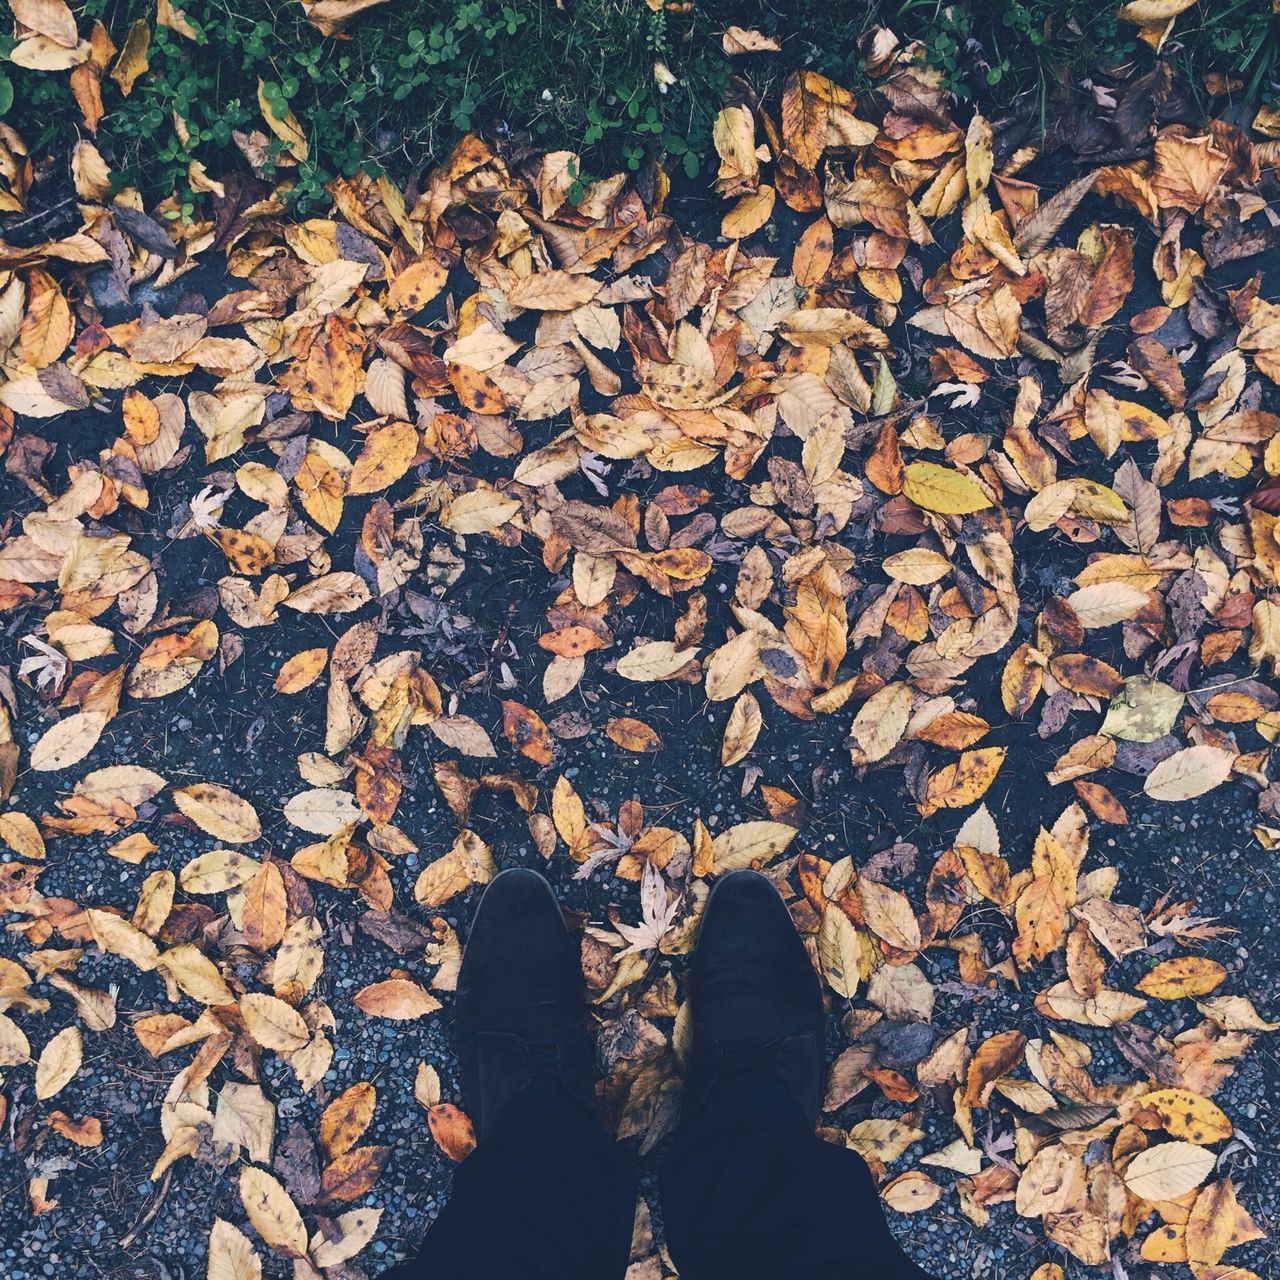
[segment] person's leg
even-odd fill
[[[693,1033],[681,1123],[662,1166],[660,1191],[668,1248],[683,1280],[797,1280],[817,1275],[872,1280],[929,1280],[900,1250],[889,1232],[871,1174],[856,1152],[826,1144],[813,1133],[823,1091],[825,1019],[820,984],[783,901],[765,876],[739,871],[720,880],[705,908],[690,978]]]
[[[553,1080],[535,1081],[513,1099],[490,1133],[455,1171],[451,1195],[415,1259],[386,1274],[381,1280],[486,1280],[490,1277],[517,1280],[564,1280],[568,1277],[622,1278],[626,1271],[635,1201],[635,1174],[627,1152],[608,1137],[600,1121]]]
[[[635,1201],[635,1176],[630,1155],[608,1137],[594,1108],[595,1058],[577,952],[549,886],[534,871],[514,870],[501,873],[486,890],[469,934],[459,975],[454,1022],[463,1100],[477,1131],[478,1146],[456,1171],[451,1195],[416,1259],[384,1273],[384,1280],[565,1280],[574,1277],[622,1280],[627,1266]]]
[[[679,1127],[662,1168],[661,1197],[668,1248],[683,1280],[795,1280],[821,1277],[875,1280],[929,1280],[928,1275],[908,1259],[890,1233],[871,1174],[858,1153],[822,1141],[794,1097],[777,1080],[765,1074],[745,1072],[721,1078],[697,1112]]]

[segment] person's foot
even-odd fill
[[[578,953],[549,884],[533,870],[514,868],[500,873],[487,887],[472,923],[458,977],[455,1019],[455,1034],[463,1098],[479,1138],[491,1129],[503,1108],[517,1092],[535,1080],[557,1079],[571,1095],[594,1108],[595,1056]]]
[[[704,909],[691,971],[690,994],[693,1021],[692,1044],[686,1077],[684,1109],[687,1116],[704,1101],[715,1082],[729,1074],[758,1071],[780,1081],[812,1121],[817,1121],[823,1090],[825,1016],[819,980],[781,896],[766,877],[751,870],[728,873],[715,884]]]

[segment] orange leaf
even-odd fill
[[[591,628],[581,625],[573,625],[548,632],[539,637],[538,642],[540,647],[561,657],[578,657],[597,649],[604,647],[606,642]]]
[[[428,1108],[428,1125],[433,1138],[448,1158],[456,1162],[464,1160],[477,1145],[472,1123],[466,1113],[453,1104],[441,1103]]]
[[[521,703],[505,699],[502,703],[504,733],[514,747],[529,758],[542,765],[549,765],[552,761],[554,753],[553,741],[546,725],[538,713]]]
[[[67,1139],[82,1147],[90,1148],[99,1146],[102,1142],[103,1132],[101,1121],[95,1117],[85,1117],[75,1121],[60,1109],[50,1113],[46,1118],[46,1123]]]
[[[287,659],[282,665],[273,682],[273,687],[278,693],[291,694],[298,692],[310,686],[320,676],[328,657],[328,651],[324,646],[301,651]]]
[[[606,735],[615,743],[623,749],[638,753],[658,751],[662,745],[660,736],[649,726],[640,720],[628,717],[611,717],[607,722],[605,728]]]
[[[805,286],[817,285],[825,276],[831,264],[833,253],[833,230],[830,222],[825,215],[820,215],[806,228],[797,241],[792,257],[792,273],[798,284]]]
[[[321,1114],[319,1126],[319,1140],[331,1161],[353,1148],[368,1127],[372,1119],[376,1103],[376,1090],[369,1081],[361,1081],[350,1086],[330,1102]]]
[[[503,413],[508,406],[506,397],[496,382],[485,373],[466,364],[450,363],[448,367],[448,377],[462,405],[468,410],[481,414],[491,415]]]

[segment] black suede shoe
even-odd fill
[[[690,995],[693,1027],[683,1106],[688,1116],[706,1099],[716,1081],[731,1073],[760,1072],[778,1080],[799,1103],[810,1120],[816,1122],[823,1093],[825,1015],[819,980],[781,896],[765,876],[745,869],[724,875],[714,886],[704,909],[691,972]]]
[[[479,1138],[489,1131],[514,1094],[535,1080],[557,1079],[571,1095],[594,1110],[595,1056],[578,953],[550,887],[541,874],[517,867],[500,873],[487,887],[472,923],[459,972],[455,1012],[455,1037],[464,1102]]]

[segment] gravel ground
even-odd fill
[[[129,1016],[161,1005],[159,984],[124,961],[90,949],[76,971],[79,981],[115,989],[120,1018],[112,1030],[86,1036],[86,1065],[57,1100],[70,1115],[100,1115],[108,1133],[101,1147],[84,1151],[41,1131],[29,1081],[13,1084],[0,1154],[0,1275],[5,1280],[193,1280],[204,1275],[204,1235],[213,1213],[243,1224],[232,1171],[182,1159],[154,1186],[147,1174],[163,1146],[158,1108],[177,1066],[148,1057],[129,1029]],[[380,1101],[366,1141],[394,1146],[391,1164],[365,1202],[385,1209],[377,1241],[347,1276],[370,1276],[417,1244],[448,1193],[449,1165],[430,1138],[412,1094],[414,1070],[425,1058],[440,1069],[446,1098],[457,1098],[445,1014],[406,1025],[364,1017],[350,1002],[355,991],[399,965],[425,979],[431,970],[360,932],[356,895],[316,889],[326,939],[326,967],[316,989],[338,1018],[335,1059],[317,1095],[304,1097],[275,1055],[264,1055],[262,1084],[280,1108],[279,1141],[294,1124],[313,1135],[324,1102],[356,1080],[374,1081]],[[125,708],[75,774],[125,760],[155,769],[171,782],[219,781],[251,801],[263,819],[265,841],[284,857],[304,842],[281,816],[282,801],[302,788],[293,759],[321,745],[324,696],[289,701],[265,692],[284,658],[334,638],[326,619],[302,616],[281,627],[245,632],[245,653],[222,674],[211,668],[181,694]],[[1238,931],[1205,949],[1233,970],[1222,990],[1251,995],[1264,1017],[1280,1013],[1273,858],[1252,838],[1253,798],[1242,788],[1223,787],[1197,802],[1148,808],[1138,776],[1106,775],[1132,819],[1125,828],[1095,824],[1087,869],[1106,864],[1119,868],[1118,898],[1148,908],[1166,891]],[[560,760],[536,779],[545,792],[560,772],[611,815],[632,796],[663,822],[687,832],[698,815],[715,831],[761,813],[758,798],[743,798],[744,766],[724,771],[717,762],[724,714],[709,714],[700,689],[683,685],[639,686],[605,675],[572,696],[592,732],[560,743]],[[857,864],[899,839],[919,846],[921,870],[948,844],[964,815],[943,811],[924,823],[902,789],[900,768],[854,777],[841,744],[848,716],[797,723],[761,698],[766,726],[752,758],[761,782],[784,788],[807,802],[802,846],[831,859],[849,851]],[[401,605],[387,621],[391,639],[423,649],[443,688],[487,668],[478,698],[509,697],[497,680],[505,663],[519,689],[536,688],[544,658],[534,643],[554,589],[532,551],[475,541],[463,576],[446,597],[458,634],[426,626]],[[1070,1278],[1094,1274],[1046,1245],[1037,1225],[998,1205],[987,1228],[978,1232],[947,1194],[930,1212],[893,1221],[903,1243],[933,1275],[1024,1279],[1043,1260],[1059,1260]],[[1038,823],[1050,824],[1074,797],[1068,787],[1049,789],[1042,770],[1083,731],[1078,721],[1042,741],[1030,725],[993,715],[990,741],[1011,747],[1010,762],[987,797],[1012,866],[1025,866]],[[1269,1038],[1261,1037],[1217,1095],[1242,1140],[1230,1159],[1242,1202],[1274,1237],[1280,1166],[1270,1123],[1280,1072]],[[41,886],[44,893],[131,908],[143,873],[180,866],[210,845],[155,811],[140,824],[160,847],[140,869],[115,860],[97,836],[54,840]],[[410,904],[417,872],[451,843],[456,826],[431,780],[432,761],[449,754],[417,733],[404,752],[405,794],[395,819],[421,847],[391,866],[397,904]],[[172,543],[163,534],[178,503],[198,492],[206,468],[192,465],[168,483],[137,540],[161,564],[168,594],[204,588],[226,569],[202,538]],[[967,1024],[976,1036],[1013,1025],[1041,1036],[1052,1026],[1032,1009],[1032,994],[1001,984],[997,998],[978,1002],[941,991],[933,1023],[942,1033]],[[604,871],[582,882],[562,852],[546,866],[566,906],[595,923],[637,918],[636,888]],[[481,792],[469,823],[494,849],[499,865],[544,865],[511,798]],[[51,422],[49,436],[79,453],[95,451],[119,430],[109,415],[82,413]],[[605,718],[631,713],[661,733],[665,749],[651,756],[628,755],[603,737]],[[672,606],[643,595],[617,630],[619,653],[636,634],[671,635]],[[1117,1054],[1109,1033],[1065,1027],[1093,1046],[1095,1079],[1133,1079],[1136,1070]],[[924,1138],[894,1169],[899,1171],[956,1136],[947,1110],[927,1109]],[[29,814],[49,813],[61,787],[47,775],[26,774],[15,797]],[[1232,1251],[1231,1260],[1264,1276],[1277,1272],[1272,1242]],[[901,1107],[863,1094],[835,1117],[845,1127],[869,1114],[900,1114]],[[26,1191],[32,1174],[46,1175],[57,1210],[34,1217]],[[1027,607],[1051,589],[1063,566],[1030,564]],[[1186,1012],[1172,1004],[1149,1010],[1145,1024],[1174,1034]],[[464,931],[478,893],[451,898],[443,917]],[[0,491],[5,510],[30,510],[30,497],[5,476]],[[181,283],[215,297],[221,282],[212,270]],[[17,957],[29,949],[18,935],[0,932],[0,956]],[[922,966],[936,983],[954,977],[954,966],[928,956]],[[726,483],[713,502],[720,511],[741,501],[741,487]],[[262,1251],[268,1280],[291,1274],[284,1261]],[[994,686],[970,689],[984,715],[998,696]],[[1143,957],[1115,969],[1117,985],[1131,985]],[[70,1020],[66,997],[52,993],[56,1026]],[[720,603],[713,598],[709,632],[723,635]],[[20,623],[5,638],[5,659],[13,661]],[[1131,1278],[1157,1273],[1141,1262],[1124,1264]],[[918,871],[906,886],[917,903],[922,878]],[[344,527],[333,543],[349,548],[354,532]],[[652,1200],[652,1152],[643,1186]],[[983,927],[1008,931],[994,912]],[[1079,222],[1098,214],[1086,201]]]
[[[8,1280],[95,1280],[99,1277],[192,1280],[203,1275],[203,1240],[192,1231],[213,1213],[242,1221],[232,1177],[187,1159],[153,1185],[146,1173],[162,1147],[157,1113],[173,1068],[146,1055],[128,1029],[128,1014],[155,1007],[150,983],[126,962],[90,950],[79,973],[91,986],[117,985],[121,1019],[111,1031],[89,1038],[85,1067],[58,1100],[68,1114],[100,1114],[107,1122],[107,1141],[94,1151],[36,1146],[22,1158],[0,1151],[0,1273]],[[338,1016],[335,1057],[318,1097],[302,1098],[283,1063],[266,1054],[263,1087],[280,1103],[279,1137],[293,1120],[313,1134],[324,1101],[357,1080],[372,1080],[380,1102],[367,1141],[394,1145],[394,1159],[366,1203],[384,1207],[381,1231],[362,1265],[369,1276],[415,1246],[447,1195],[449,1167],[430,1137],[411,1094],[414,1071],[423,1058],[440,1067],[448,1097],[456,1086],[443,1017],[405,1025],[365,1018],[349,1004],[354,990],[398,964],[415,967],[356,929],[359,908],[335,893],[320,901],[329,944],[319,990]],[[1223,989],[1250,993],[1265,1016],[1280,1006],[1276,891],[1268,855],[1251,836],[1253,809],[1245,792],[1224,790],[1200,801],[1144,811],[1141,794],[1121,797],[1132,806],[1129,827],[1096,829],[1089,865],[1113,864],[1121,871],[1120,897],[1147,907],[1163,892],[1197,899],[1197,908],[1239,931],[1209,950],[1234,971]],[[128,759],[166,769],[173,780],[198,776],[234,784],[267,815],[281,792],[276,751],[293,725],[276,724],[247,752],[243,736],[257,719],[255,707],[228,688],[222,698],[192,689],[172,700],[163,723],[143,728],[122,716],[100,763]],[[888,775],[872,775],[861,788],[841,774],[835,747],[793,733],[786,748],[763,755],[766,778],[801,780],[822,762],[832,768],[809,813],[810,841],[825,853],[870,851],[897,836],[924,842],[941,834],[925,830]],[[594,734],[578,741],[565,773],[612,807],[632,794],[690,816],[699,809],[713,829],[745,815],[732,783],[713,762],[715,742],[692,742],[679,772],[669,756],[628,757]],[[979,1232],[948,1196],[926,1214],[890,1217],[905,1247],[933,1276],[1024,1277],[1051,1255],[1036,1230],[1003,1204]],[[1273,1099],[1280,1093],[1280,1064],[1263,1036],[1217,1095],[1247,1146],[1232,1159],[1241,1198],[1270,1235],[1279,1211],[1280,1155],[1271,1136]],[[98,840],[83,840],[74,854],[55,850],[42,883],[48,893],[82,893],[91,884],[99,901],[131,906],[137,872],[107,855]],[[402,815],[424,849],[394,866],[397,901],[407,901],[423,855],[452,839],[452,820],[427,780],[425,755],[408,763],[418,782]],[[1050,1026],[1031,1009],[1029,992],[976,1006],[940,997],[934,1023],[945,1031],[968,1021],[980,1032],[1014,1024],[1040,1035]],[[510,807],[491,800],[476,816],[476,830],[495,845],[501,865],[542,864]],[[1023,804],[1016,784],[991,803],[1008,849],[1027,848],[1040,812],[1054,817],[1066,800]],[[550,866],[565,904],[597,921],[628,887],[602,873],[589,882],[571,881],[562,858]],[[179,867],[206,843],[175,828],[154,834],[161,848],[147,865]],[[51,1161],[56,1212],[31,1216],[24,1184],[42,1161]],[[1115,1054],[1106,1032],[1083,1032],[1096,1051],[1094,1078],[1132,1078],[1133,1070]],[[956,1135],[947,1112],[927,1111],[925,1139],[900,1162],[903,1169]],[[1275,1246],[1264,1241],[1240,1251],[1238,1261],[1267,1276],[1275,1265]],[[863,1095],[839,1114],[840,1124],[901,1110]],[[465,928],[476,891],[449,903],[449,923]],[[267,672],[288,650],[269,641],[255,656]],[[8,1123],[18,1124],[32,1099],[18,1090]],[[645,1162],[644,1191],[652,1200],[655,1153]],[[266,1275],[288,1275],[287,1265],[267,1254]],[[1056,1251],[1069,1276],[1091,1274]],[[17,955],[11,935],[0,935],[0,954]]]

